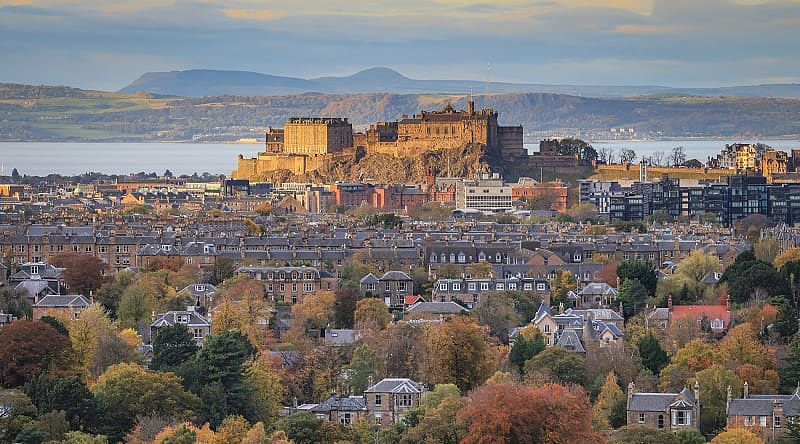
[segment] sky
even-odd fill
[[[399,1],[377,0],[0,0],[0,82],[64,85],[90,89],[118,90],[146,72],[199,68],[241,70],[309,78],[328,75],[348,75],[367,67],[386,66],[417,79],[468,79],[536,83],[594,85],[648,85],[711,87],[750,84],[800,82],[800,0],[409,0]]]

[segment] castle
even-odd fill
[[[358,152],[389,154],[396,157],[413,157],[428,151],[459,148],[473,144],[479,145],[489,153],[509,162],[524,159],[528,157],[523,145],[523,130],[521,126],[499,126],[498,113],[492,109],[474,110],[474,101],[468,101],[468,110],[457,110],[449,105],[440,111],[427,111],[411,116],[403,115],[398,121],[373,123],[365,132],[354,133],[352,126],[346,118],[291,118],[282,129],[270,128],[266,135],[265,151],[258,153],[257,157],[245,159],[240,154],[237,169],[232,174],[232,178],[248,178],[273,171],[287,170],[296,175],[319,169],[327,161],[341,156],[352,157]]]

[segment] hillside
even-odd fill
[[[346,116],[359,128],[376,121],[390,120],[425,109],[439,109],[450,103],[459,108],[466,108],[467,95],[366,93],[356,94],[306,94],[268,97],[220,96],[197,98],[168,97],[159,95],[98,92],[69,88],[0,84],[0,140],[87,141],[152,141],[171,140],[232,141],[242,138],[262,138],[267,126],[282,126],[290,116]],[[752,138],[800,135],[800,100],[790,99],[701,97],[661,95],[626,98],[590,98],[548,93],[510,93],[474,96],[477,107],[491,107],[499,111],[502,125],[523,125],[526,133],[552,131],[567,134],[584,134],[616,127],[633,127],[641,134],[656,133],[668,137],[709,137]]]
[[[494,94],[517,93],[541,93],[564,94],[588,97],[626,97],[653,94],[760,97],[800,98],[800,84],[751,85],[715,88],[674,88],[650,85],[617,86],[603,85],[555,85],[528,83],[489,82],[477,80],[429,80],[409,78],[389,68],[378,67],[364,70],[348,76],[337,77],[333,76],[305,79],[294,77],[277,76],[246,71],[194,70],[146,73],[119,92],[126,93],[144,92],[191,97],[198,97],[218,95],[259,96],[303,94],[311,92],[332,94],[381,92],[399,94],[447,94],[490,93]]]

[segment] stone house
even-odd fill
[[[301,302],[305,296],[321,291],[336,291],[338,279],[331,274],[313,267],[300,266],[296,267],[258,267],[248,266],[236,269],[236,275],[247,275],[256,280],[264,282],[265,296],[272,301],[290,302],[294,304]]]
[[[633,381],[628,385],[627,402],[627,425],[641,425],[663,430],[675,431],[686,428],[698,429],[700,416],[700,395],[699,386],[696,382],[692,391],[685,387],[680,393],[637,393]]]
[[[786,431],[787,425],[797,420],[800,415],[800,386],[790,395],[775,394],[759,395],[749,394],[748,382],[744,382],[743,398],[733,398],[731,387],[727,387],[727,398],[726,411],[728,428],[738,427],[745,428],[758,435],[766,441],[780,436]]]
[[[391,307],[398,307],[403,306],[405,297],[409,295],[413,295],[414,289],[413,279],[407,273],[400,271],[389,271],[378,277],[371,273],[369,273],[360,280],[360,288],[363,293],[382,297],[385,303]]]
[[[617,297],[618,292],[615,288],[604,282],[593,282],[586,285],[578,292],[569,291],[567,295],[571,302],[574,308],[586,309],[587,308],[599,308],[608,307],[612,305]]]
[[[420,406],[425,392],[423,385],[407,378],[385,378],[366,389],[364,396],[367,408],[374,422],[382,426],[387,426],[402,421],[409,410]]]
[[[37,320],[45,316],[52,316],[57,318],[74,320],[79,318],[82,311],[92,304],[92,300],[82,295],[47,295],[37,301],[33,306],[33,318]]]
[[[310,410],[317,418],[338,423],[345,425],[355,424],[358,419],[367,417],[369,412],[365,403],[365,396],[360,396],[340,397],[335,394],[334,395],[313,407]]]
[[[206,336],[210,335],[211,331],[211,323],[190,306],[184,311],[170,311],[158,315],[154,321],[150,324],[150,342],[154,341],[157,336],[160,329],[175,325],[184,325],[192,335],[195,342],[199,345],[203,344]]]

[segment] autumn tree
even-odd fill
[[[512,383],[486,384],[470,394],[466,407],[459,412],[457,419],[468,424],[466,433],[460,443],[465,444],[486,444],[515,442],[536,444],[540,443],[557,444],[602,441],[602,437],[592,430],[588,398],[582,389],[568,389],[560,385],[548,384],[539,387],[523,386]]]
[[[286,391],[280,375],[268,353],[259,353],[255,358],[246,363],[245,368],[245,381],[252,390],[252,406],[255,411],[254,420],[262,421],[268,424],[272,423],[276,418],[281,407],[284,396]]]
[[[526,362],[524,367],[527,377],[532,378],[544,378],[560,384],[569,384],[584,385],[586,382],[586,373],[584,361],[582,357],[576,353],[561,348],[551,347],[538,354]]]
[[[769,263],[773,263],[781,250],[781,245],[780,240],[774,237],[764,237],[753,244],[753,252],[758,260]]]
[[[234,261],[230,258],[225,256],[217,256],[215,260],[214,265],[210,273],[209,282],[214,285],[219,285],[228,279],[233,277],[236,269]]]
[[[212,325],[213,333],[233,331],[238,332],[247,337],[250,342],[260,348],[265,348],[267,340],[265,326],[271,314],[265,301],[263,285],[259,282],[251,279],[237,279],[223,289],[219,297],[220,303]]]
[[[607,376],[595,403],[592,409],[593,421],[594,427],[599,430],[616,429],[626,424],[627,418],[626,414],[627,404],[627,398],[619,386],[615,374],[610,372]]]
[[[467,391],[477,386],[489,376],[490,368],[488,352],[484,339],[485,331],[473,321],[459,317],[440,325],[432,325],[427,332],[428,369],[426,378],[429,383],[454,383],[463,391]]]
[[[104,283],[96,292],[95,301],[100,303],[113,319],[117,319],[117,313],[122,296],[126,289],[134,280],[134,274],[127,271],[121,271],[116,273],[113,279]]]
[[[568,295],[569,291],[577,291],[577,281],[571,272],[565,269],[561,269],[556,271],[555,277],[550,282],[550,288],[551,300],[553,304],[564,304],[564,306],[569,306]]]
[[[41,321],[18,320],[0,329],[0,387],[18,387],[35,378],[46,370],[64,368],[67,363],[65,358],[71,351],[69,339],[60,334],[51,326]]]
[[[796,333],[788,347],[786,359],[786,366],[780,370],[781,389],[785,392],[789,392],[795,389],[796,386],[800,385],[800,333]]]
[[[77,319],[70,321],[69,335],[75,359],[85,373],[90,373],[92,367],[96,357],[101,338],[111,336],[116,334],[114,323],[111,321],[108,314],[100,304],[94,303],[81,312],[81,316]]]
[[[712,366],[721,360],[718,352],[715,346],[699,339],[694,339],[676,352],[669,365],[662,369],[660,373],[660,381],[659,385],[662,390],[681,390],[692,377],[698,372]]]
[[[491,293],[474,309],[473,314],[480,323],[488,327],[491,335],[497,337],[502,343],[507,344],[509,339],[509,331],[514,327],[518,326],[523,320],[519,313],[514,308],[514,301],[508,293],[504,292]]]
[[[324,328],[333,322],[334,312],[334,295],[330,292],[318,292],[304,297],[302,301],[292,306],[292,311],[293,327],[296,326],[304,331],[311,329],[317,329]]]
[[[757,435],[743,428],[733,428],[719,434],[715,438],[710,441],[710,444],[764,444],[764,441],[760,439]]]
[[[354,317],[355,325],[360,329],[369,329],[382,330],[390,323],[392,318],[385,303],[379,299],[373,298],[365,298],[357,302]]]
[[[341,285],[336,291],[334,295],[334,322],[338,328],[348,329],[353,327],[355,322],[354,313],[356,309],[356,305],[360,298],[359,290],[351,285]]]
[[[146,371],[138,365],[125,363],[111,366],[99,378],[93,389],[102,421],[101,430],[114,440],[118,440],[134,427],[137,416],[160,415],[181,420],[193,419],[199,407],[199,399],[182,388],[180,378],[174,374]]]
[[[744,364],[750,364],[760,366],[766,368],[775,368],[776,364],[774,353],[771,353],[764,344],[759,341],[755,332],[750,324],[746,323],[737,325],[729,330],[724,339],[720,341],[718,349],[721,359],[725,362],[733,366]]]
[[[140,278],[126,287],[120,298],[117,314],[121,324],[126,327],[143,327],[143,322],[149,319],[153,311],[155,311],[157,301],[161,296],[159,288]]]
[[[492,276],[493,272],[492,264],[488,262],[484,261],[469,263],[465,267],[465,272],[470,276],[475,279],[483,279],[488,278]]]
[[[139,364],[143,361],[141,355],[136,351],[135,347],[121,338],[118,334],[115,333],[101,337],[99,341],[91,363],[90,372],[92,378],[96,378],[106,370],[111,365],[122,363],[135,363]]]
[[[72,293],[76,294],[91,295],[103,285],[106,281],[105,273],[108,267],[106,263],[99,258],[91,255],[79,253],[59,253],[50,258],[49,263],[54,266],[65,269],[62,273],[62,277]]]
[[[695,284],[699,284],[706,275],[710,272],[720,270],[720,262],[718,256],[704,252],[701,248],[693,251],[684,259],[680,262],[676,270],[676,274],[684,277]]]
[[[786,264],[790,262],[796,261],[800,261],[800,247],[794,247],[786,250],[777,255],[774,259],[773,264],[775,268],[780,270]]]
[[[440,400],[436,405],[426,409],[418,424],[408,430],[401,440],[399,444],[408,444],[433,441],[437,443],[450,444],[458,444],[464,436],[466,431],[466,423],[458,417],[459,412],[465,407],[466,403],[458,396],[447,396]]]

